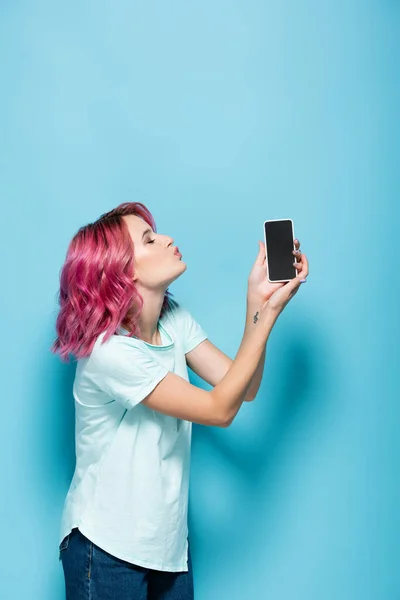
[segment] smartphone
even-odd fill
[[[267,272],[268,281],[272,283],[285,282],[289,281],[297,276],[297,271],[292,262],[297,262],[295,255],[291,252],[296,249],[294,243],[294,229],[292,219],[277,219],[275,220],[268,220],[264,221],[264,235],[266,252]]]

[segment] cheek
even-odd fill
[[[141,255],[140,260],[138,260],[138,267],[143,277],[143,275],[147,278],[151,278],[153,274],[157,273],[164,268],[164,258],[160,255],[155,252],[146,252]]]

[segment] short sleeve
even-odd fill
[[[125,339],[123,335],[110,338],[106,343],[96,344],[90,356],[86,371],[87,377],[102,391],[121,404],[128,410],[134,407],[144,399],[168,373],[168,369],[160,364],[145,347],[139,347],[133,344],[131,340]]]
[[[173,309],[173,313],[175,321],[175,325],[177,329],[180,340],[186,354],[195,348],[199,343],[208,338],[207,334],[205,331],[186,308],[180,305]]]

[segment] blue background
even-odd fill
[[[78,228],[123,201],[143,201],[155,215],[158,231],[172,235],[189,268],[170,288],[176,299],[189,308],[214,343],[234,359],[243,335],[247,278],[257,254],[263,220],[290,217],[311,266],[308,280],[281,316],[269,338],[263,383],[254,403],[244,404],[231,427],[225,430],[194,425],[189,530],[191,536],[197,600],[264,598],[279,600],[394,600],[400,598],[399,553],[399,412],[397,388],[399,327],[397,237],[399,213],[399,3],[394,1],[255,0],[184,2],[69,1],[2,1],[0,5],[1,92],[0,97],[1,137],[2,313],[1,520],[0,597],[9,600],[64,599],[62,568],[58,560],[58,536],[62,506],[74,468],[73,366],[64,365],[48,351],[54,339],[59,275],[68,243]],[[190,371],[192,383],[210,388]]]

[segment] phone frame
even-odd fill
[[[263,222],[263,232],[265,245],[266,257],[267,274],[267,278],[270,283],[286,283],[290,281],[295,278],[281,280],[269,280],[268,257],[267,248],[266,229],[265,224],[267,223],[281,221],[290,221],[291,225],[293,242],[293,250],[296,250],[294,242],[295,239],[293,219],[289,218],[281,218],[279,219],[268,219]],[[295,264],[297,262],[297,258],[293,255]],[[295,270],[295,277],[297,276],[297,271],[295,267],[293,267]]]

